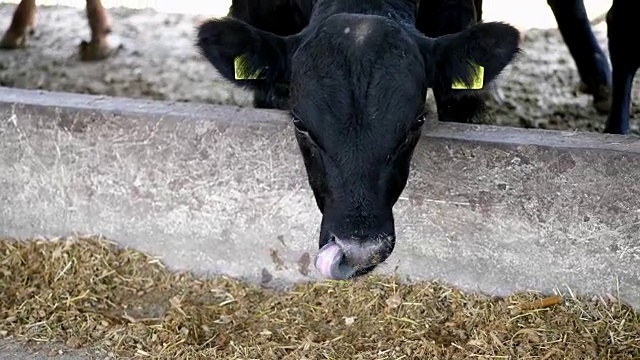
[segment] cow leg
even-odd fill
[[[421,0],[415,27],[430,38],[459,32],[477,23],[481,13],[475,8],[482,5],[482,0]],[[486,94],[473,90],[454,90],[438,84],[432,88],[437,108],[438,120],[448,122],[461,122],[466,123],[470,122],[483,110]]]
[[[617,63],[612,61],[613,68],[612,73],[613,80],[611,108],[604,131],[604,133],[619,134],[627,134],[629,127],[629,123],[631,100],[632,81],[633,81],[637,68],[632,68],[619,62]]]
[[[610,97],[611,85],[611,71],[606,57],[595,38],[582,0],[546,0],[553,12],[561,34],[575,62],[585,91],[593,96],[593,105],[596,110],[602,113],[608,113],[611,107]]]
[[[482,22],[482,16],[483,12],[482,10],[483,4],[483,0],[474,0],[474,4],[476,16],[476,22],[478,23]]]
[[[10,25],[0,42],[0,48],[7,49],[14,49],[24,47],[30,34],[32,33],[35,21],[36,7],[36,0],[22,0],[17,7],[15,11]]]
[[[92,61],[105,59],[113,53],[115,46],[108,41],[108,36],[111,32],[110,25],[110,20],[107,13],[100,0],[86,0],[86,14],[88,19],[88,23],[91,30],[91,38],[89,42],[83,40],[79,46],[80,59],[83,61]]]
[[[629,127],[629,123],[631,100],[631,92],[634,77],[640,65],[640,55],[627,39],[638,39],[640,31],[634,22],[640,7],[636,0],[614,0],[612,6],[607,14],[607,22],[609,45],[608,43],[612,66],[612,98],[611,107],[604,133],[627,134]]]

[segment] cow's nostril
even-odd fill
[[[373,240],[348,240],[336,239],[336,242],[342,250],[344,254],[344,260],[350,265],[357,268],[361,268],[379,264],[387,258],[391,252],[393,241],[388,241],[386,237]]]

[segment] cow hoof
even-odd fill
[[[585,82],[581,81],[578,85],[577,87],[577,91],[580,93],[586,94],[590,94],[592,93],[590,88],[589,87]]]
[[[596,89],[591,88],[585,82],[580,82],[578,86],[578,90],[580,93],[589,94],[593,96],[593,106],[598,113],[603,114],[608,114],[610,110],[611,106],[610,94],[611,90],[611,86],[607,85],[598,85]]]
[[[15,33],[7,31],[3,37],[0,41],[0,48],[8,50],[22,48],[26,47],[29,31],[25,31],[20,34]]]
[[[105,37],[102,41],[94,41],[88,42],[84,40],[80,43],[79,48],[79,55],[81,61],[96,61],[103,60],[111,56],[121,47],[121,43],[113,38],[109,38]]]
[[[601,114],[608,114],[611,109],[611,87],[604,85],[600,85],[593,95],[593,105],[596,110]]]
[[[598,113],[603,114],[607,114],[610,112],[611,106],[611,101],[608,99],[604,99],[597,101],[594,98],[594,107]]]

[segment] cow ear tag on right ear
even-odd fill
[[[252,74],[249,73],[246,62],[245,55],[239,55],[234,59],[234,63],[235,79],[238,80],[247,80],[264,79],[259,76],[261,71],[259,69]]]
[[[475,69],[474,70],[475,75],[472,80],[472,85],[468,86],[461,81],[454,81],[452,84],[452,89],[459,89],[478,90],[483,88],[484,78],[484,67],[471,62],[471,66]]]

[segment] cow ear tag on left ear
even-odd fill
[[[245,55],[239,55],[234,59],[234,63],[235,79],[238,80],[247,80],[264,79],[258,76],[261,74],[259,69],[252,74],[250,74],[246,63]]]
[[[461,81],[454,81],[452,84],[452,89],[462,89],[477,90],[483,88],[484,76],[484,67],[471,62],[471,65],[474,69],[475,76],[473,77],[472,82],[470,86],[468,86]]]

